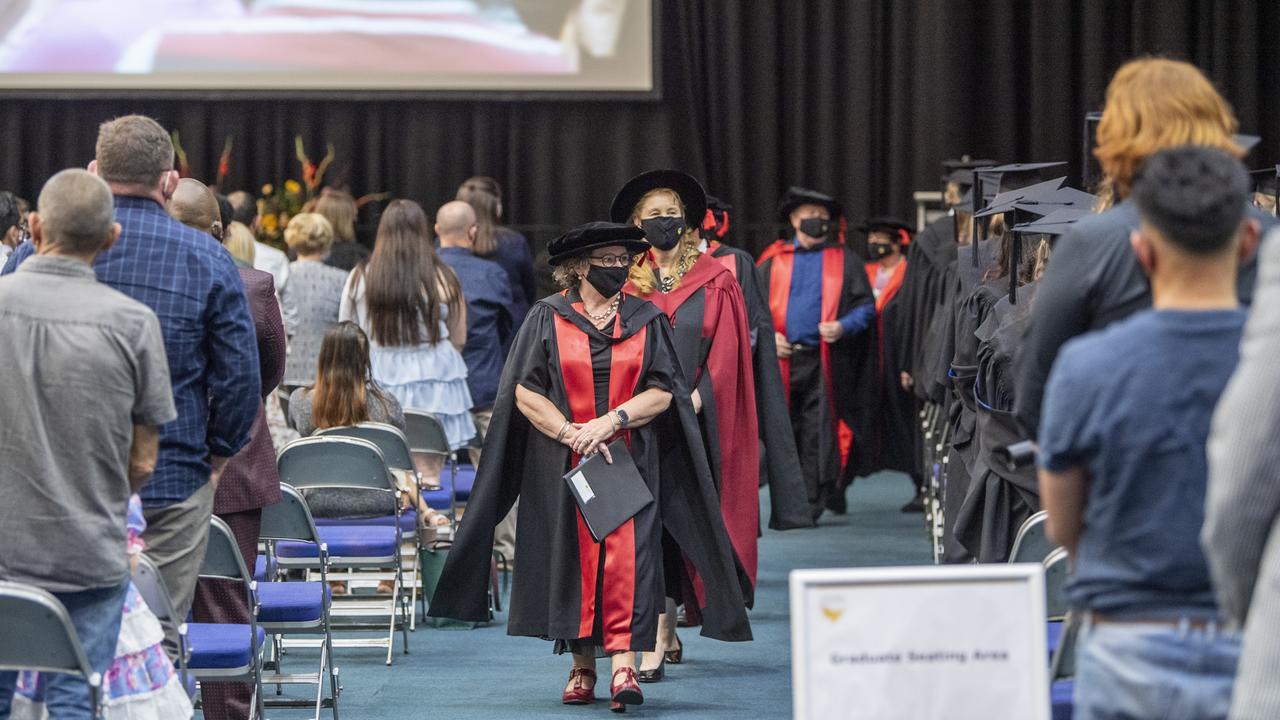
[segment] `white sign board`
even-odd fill
[[[1037,564],[944,566],[793,571],[790,578],[794,718],[801,720],[861,719],[872,720],[1050,720],[1043,569]]]

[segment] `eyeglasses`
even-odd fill
[[[619,255],[589,256],[588,259],[592,264],[602,267],[627,267],[632,263],[633,256],[629,254],[621,254]]]

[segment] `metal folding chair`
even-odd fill
[[[419,568],[422,546],[418,525],[425,520],[417,516],[417,501],[422,497],[421,476],[415,465],[407,439],[399,429],[389,424],[367,422],[352,426],[328,428],[318,431],[315,435],[350,437],[366,440],[377,446],[390,470],[405,474],[409,480],[408,492],[415,501],[411,510],[403,512],[404,517],[410,519],[409,525],[412,529],[412,538],[409,546],[411,554],[409,586],[411,590],[410,608],[417,603],[419,592]],[[416,613],[410,617],[410,630],[416,630]],[[345,524],[340,521],[329,521],[321,524]],[[387,521],[395,521],[390,516]]]
[[[1047,536],[1045,523],[1047,518],[1047,511],[1039,511],[1028,518],[1018,530],[1010,556],[1009,563],[1027,562],[1034,563],[1043,563],[1057,547]]]
[[[190,689],[187,666],[189,652],[187,636],[188,628],[184,618],[178,618],[173,606],[170,593],[157,566],[144,554],[140,554],[131,578],[134,585],[152,613],[160,623],[167,635],[176,635],[179,640],[178,666],[179,676],[184,688]]]
[[[388,514],[396,516],[393,525],[325,525],[317,528],[319,537],[328,550],[328,570],[392,570],[392,595],[388,598],[352,595],[333,599],[330,613],[333,629],[347,631],[387,630],[386,638],[339,638],[331,643],[337,647],[386,647],[388,666],[392,662],[394,638],[397,630],[403,632],[404,652],[408,654],[408,631],[411,613],[404,592],[404,579],[401,555],[400,492],[378,447],[365,440],[350,437],[322,436],[299,439],[282,448],[277,458],[281,480],[297,489],[354,489],[385,495]],[[313,543],[277,540],[273,559],[281,569],[320,570],[319,547]],[[346,620],[388,616],[388,625]]]
[[[199,577],[243,582],[250,611],[248,624],[228,623],[188,623],[189,656],[187,671],[202,684],[221,682],[252,682],[254,686],[254,709],[256,718],[263,718],[261,668],[264,632],[258,625],[259,607],[255,582],[240,553],[234,534],[224,521],[215,516],[211,520],[208,543]]]
[[[426,411],[413,409],[404,409],[406,428],[405,433],[411,452],[440,457],[445,461],[449,468],[448,505],[450,519],[456,526],[458,501],[457,483],[458,471],[457,462],[442,424],[434,415]]]
[[[291,541],[315,544],[319,549],[318,560],[320,580],[316,582],[263,582],[258,585],[261,607],[259,624],[272,638],[268,663],[273,673],[263,675],[263,685],[276,684],[278,696],[284,684],[315,685],[315,702],[305,698],[270,698],[263,701],[266,707],[315,707],[315,720],[319,720],[322,708],[331,707],[334,720],[338,720],[338,699],[341,689],[333,659],[330,611],[331,601],[328,582],[328,546],[321,539],[305,501],[297,490],[283,483],[281,500],[262,510],[260,538],[268,543],[268,554],[273,554],[276,541]],[[282,637],[291,635],[321,635],[320,657],[316,673],[284,674],[282,668],[283,656]],[[323,691],[324,677],[327,672],[331,694],[326,698]]]
[[[0,670],[13,671],[29,670],[76,675],[84,679],[89,686],[91,707],[94,719],[100,717],[102,700],[102,677],[90,665],[67,610],[59,600],[44,590],[19,583],[0,581],[0,650]]]

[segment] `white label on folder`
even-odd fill
[[[575,473],[571,476],[571,480],[574,484],[582,501],[584,504],[590,502],[595,496],[583,473],[580,471]]]

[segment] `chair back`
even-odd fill
[[[62,603],[49,593],[36,587],[0,580],[0,661],[0,670],[33,670],[71,674],[83,677],[95,692],[101,683],[101,678],[89,663],[69,615]]]
[[[183,621],[177,618],[171,598],[159,569],[146,555],[139,555],[136,569],[132,573],[132,581],[150,610],[165,628],[175,628]]]
[[[290,443],[282,448],[278,456],[278,464],[281,481],[299,489],[322,487],[367,489],[393,492],[396,487],[383,456],[376,445],[366,440],[350,437],[324,436],[303,438]]]
[[[1039,511],[1027,519],[1018,530],[1010,556],[1009,562],[1014,563],[1024,562],[1037,563],[1043,563],[1056,546],[1047,538],[1046,527],[1047,512]]]
[[[281,484],[282,497],[279,501],[262,509],[260,538],[264,540],[285,540],[306,542],[319,544],[320,540],[314,521],[306,502],[297,489],[287,484]]]
[[[1076,669],[1076,648],[1081,620],[1075,613],[1068,613],[1064,623],[1063,632],[1058,647],[1051,660],[1051,682],[1073,677]]]
[[[409,443],[404,433],[392,425],[381,423],[366,422],[353,426],[327,428],[316,433],[317,436],[333,437],[351,437],[365,440],[378,447],[388,467],[397,470],[414,471],[414,466]]]
[[[1068,551],[1064,548],[1056,548],[1043,560],[1045,584],[1046,612],[1048,620],[1060,620],[1065,617],[1069,609],[1066,591],[1068,576]]]
[[[235,580],[250,584],[254,582],[251,574],[245,564],[233,533],[222,519],[212,516],[205,556],[200,572],[201,577]]]
[[[440,420],[430,413],[422,410],[406,409],[404,413],[406,424],[405,434],[412,452],[432,454],[446,456],[451,453],[451,449],[446,432]]]

